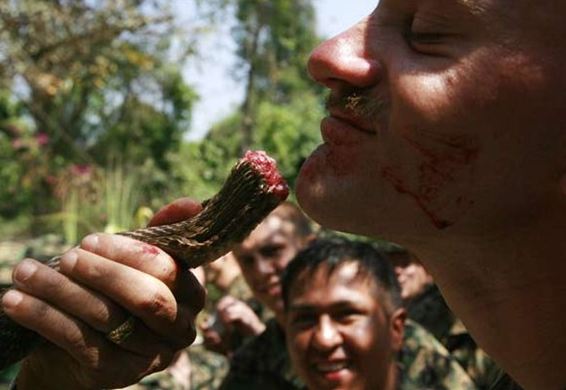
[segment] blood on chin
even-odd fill
[[[341,229],[342,227],[334,225],[333,221],[335,213],[344,210],[345,202],[351,197],[347,194],[354,194],[356,187],[360,187],[355,182],[361,170],[354,166],[354,159],[340,166],[338,170],[333,166],[337,161],[338,152],[324,144],[316,149],[301,167],[296,186],[296,193],[299,203],[305,212],[313,219],[329,228]]]
[[[301,169],[305,175],[309,176],[322,173],[321,169],[327,174],[339,177],[346,176],[355,172],[358,167],[358,163],[361,158],[360,148],[358,144],[350,145],[344,144],[340,145],[325,143],[317,148],[306,161]]]

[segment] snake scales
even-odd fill
[[[288,196],[287,185],[277,170],[274,160],[261,151],[247,153],[233,168],[219,192],[204,203],[202,211],[192,218],[173,224],[140,229],[119,234],[131,237],[140,241],[157,246],[169,254],[183,267],[194,268],[216,259],[228,252],[237,243],[241,241],[281,202]],[[21,326],[12,320],[0,309],[0,370],[22,359],[34,350],[43,340],[38,334]],[[48,261],[49,266],[57,267],[59,256]]]

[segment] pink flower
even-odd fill
[[[76,176],[86,176],[91,174],[93,169],[91,168],[93,167],[87,164],[73,164],[70,168],[71,173]]]
[[[18,137],[18,138],[13,139],[11,144],[13,149],[17,150],[21,149],[25,147],[23,139]]]
[[[46,145],[49,141],[49,135],[43,132],[39,132],[36,136],[37,143],[41,146],[42,146]]]

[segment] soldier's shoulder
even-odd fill
[[[249,341],[236,352],[232,359],[229,373],[221,389],[228,389],[250,388],[255,388],[261,384],[265,388],[280,389],[278,388],[295,389],[302,389],[302,384],[292,369],[285,341],[285,335],[274,319],[267,322],[265,331],[260,335]],[[265,387],[268,382],[269,386]]]
[[[409,320],[405,326],[405,331],[404,344],[400,353],[398,362],[400,367],[401,376],[403,385],[402,389],[417,388],[452,389],[456,388],[461,389],[468,389],[472,390],[476,388],[472,380],[465,371],[453,358],[443,345],[429,332],[421,326],[414,322]]]
[[[250,340],[237,350],[232,360],[231,371],[236,370],[246,371],[251,370],[268,370],[276,361],[280,360],[282,355],[286,355],[286,348],[284,335],[274,319],[266,322],[266,328],[264,332]]]

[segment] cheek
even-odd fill
[[[374,349],[380,349],[379,346],[383,345],[383,340],[388,336],[375,330],[380,328],[380,324],[379,324],[371,318],[366,318],[366,319],[358,321],[355,325],[350,327],[348,330],[343,332],[347,344],[349,344],[351,349],[356,351],[356,353],[362,357],[372,353]]]
[[[298,333],[288,332],[289,336],[287,343],[287,347],[289,351],[292,361],[297,370],[299,370],[306,365],[301,363],[306,359],[307,353],[309,336],[307,332],[302,332]]]
[[[255,270],[251,267],[249,268],[242,268],[242,273],[246,282],[254,292],[255,292],[261,279],[261,278]]]
[[[461,80],[453,75],[427,77],[416,75],[407,75],[398,81],[397,95],[393,99],[389,133],[384,135],[382,168],[381,175],[398,193],[411,197],[437,229],[443,229],[455,223],[474,203],[474,199],[469,197],[469,190],[474,181],[474,166],[480,150],[480,139],[476,133],[474,123],[466,120],[468,112],[473,107],[461,98],[469,95],[469,86],[466,80]]]

